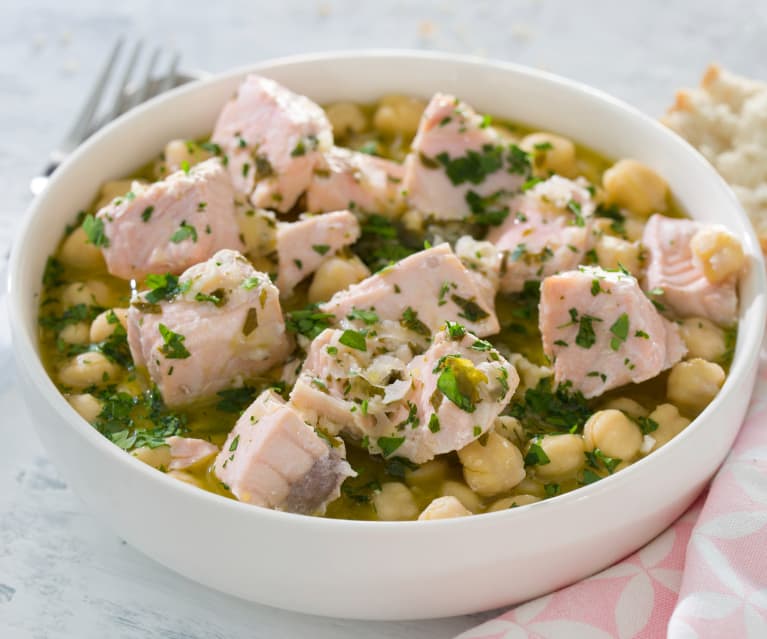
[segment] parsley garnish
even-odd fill
[[[463,338],[466,334],[466,329],[460,324],[455,322],[447,321],[445,323],[445,328],[451,340],[459,340]]]
[[[639,426],[643,434],[643,435],[647,435],[657,430],[659,426],[658,422],[648,417],[639,416],[635,420]]]
[[[302,334],[310,339],[314,339],[324,330],[330,326],[331,322],[336,317],[332,314],[319,311],[317,304],[312,304],[304,309],[294,311],[286,313],[286,328],[289,332]]]
[[[453,294],[450,299],[463,310],[458,316],[473,322],[479,321],[489,317],[489,314],[472,299],[467,299],[457,295]]]
[[[174,332],[161,322],[158,327],[164,343],[159,350],[169,359],[186,359],[191,355],[184,345],[185,336]]]
[[[439,432],[441,427],[439,419],[436,413],[432,413],[429,420],[428,425],[429,430],[433,433]]]
[[[394,453],[405,441],[405,437],[379,437],[377,440],[377,445],[381,450],[384,457],[388,457]]]
[[[451,159],[447,152],[443,152],[437,155],[436,160],[445,168],[446,173],[452,184],[457,186],[466,182],[474,184],[480,184],[485,180],[486,176],[502,168],[503,164],[503,147],[485,144],[480,152],[473,150],[468,150],[465,156],[458,157]]]
[[[550,463],[550,459],[546,453],[540,445],[534,442],[532,442],[524,458],[524,463],[525,467],[534,466],[541,466]]]
[[[419,319],[416,311],[411,307],[407,307],[403,313],[400,323],[402,326],[417,333],[429,337],[431,334],[431,329]]]
[[[552,391],[552,378],[548,377],[541,380],[535,388],[527,389],[522,401],[512,404],[510,414],[520,420],[525,429],[532,433],[547,433],[553,429],[562,433],[578,433],[582,431],[584,425],[593,412],[584,396],[578,391],[571,391],[572,385],[568,382],[558,385],[556,389]]]
[[[91,214],[87,214],[83,220],[82,227],[87,237],[88,242],[96,246],[103,248],[107,248],[111,245],[105,233],[104,223],[102,219],[95,217]]]
[[[171,242],[176,243],[180,243],[183,241],[190,239],[194,242],[197,242],[198,238],[197,232],[194,226],[189,224],[183,219],[179,228],[173,234],[170,239]]]
[[[154,210],[154,206],[147,206],[141,214],[141,218],[143,222],[147,223],[150,219]]]
[[[579,329],[574,342],[579,346],[585,349],[591,348],[597,339],[593,328],[593,321],[601,321],[600,319],[589,315],[582,315],[579,319]]]
[[[612,350],[617,351],[623,342],[627,339],[629,328],[629,318],[627,314],[623,312],[609,329],[613,336],[610,343]]]
[[[180,284],[177,276],[168,273],[164,275],[156,274],[149,274],[145,280],[145,284],[150,290],[145,296],[146,301],[150,304],[156,304],[163,300],[170,300],[189,289],[189,283]]]
[[[326,244],[322,244],[324,245],[312,245],[312,249],[317,253],[322,256],[323,256],[330,250],[330,246]]]
[[[365,335],[357,331],[346,329],[338,339],[339,343],[354,349],[362,351],[367,351]]]
[[[370,310],[358,309],[354,308],[347,316],[348,319],[353,320],[362,320],[366,325],[370,325],[374,324],[379,321],[379,317],[375,311],[371,308]]]

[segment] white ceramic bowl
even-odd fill
[[[10,279],[10,311],[15,351],[29,410],[42,440],[66,480],[93,511],[129,543],[166,566],[194,580],[233,595],[287,609],[340,617],[395,619],[456,615],[522,601],[572,583],[620,559],[657,535],[688,507],[724,458],[738,430],[751,393],[765,317],[765,280],[759,246],[734,196],[706,161],[680,138],[632,108],[593,89],[535,70],[472,58],[412,52],[357,52],[306,56],[262,63],[185,86],[134,110],[92,138],[55,173],[46,191],[34,201],[13,252]],[[36,341],[37,301],[44,264],[76,211],[90,203],[101,183],[127,174],[156,154],[172,138],[194,138],[209,133],[219,110],[247,71],[260,72],[321,103],[342,99],[367,102],[390,91],[427,97],[437,91],[455,93],[480,110],[564,134],[614,158],[634,157],[653,167],[667,179],[680,203],[697,219],[724,224],[743,239],[751,264],[741,288],[742,307],[739,338],[732,370],[722,391],[694,424],[664,448],[614,476],[555,499],[504,512],[444,521],[392,523],[345,521],[298,516],[249,506],[208,493],[167,477],[127,455],[89,426],[64,400],[42,368]]]

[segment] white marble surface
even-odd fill
[[[108,3],[96,0],[6,0],[0,10],[0,263],[13,225],[28,204],[27,180],[43,165],[46,153],[67,128],[112,41],[120,33],[179,48],[186,66],[214,71],[272,56],[317,50],[370,47],[430,48],[492,56],[540,67],[596,85],[657,116],[671,100],[676,87],[695,83],[708,61],[717,60],[743,73],[766,77],[763,62],[767,57],[767,3],[763,1],[674,0],[633,2],[566,0],[371,2],[349,0],[256,2],[189,0],[182,2],[136,0]],[[186,581],[140,555],[92,517],[57,475],[22,408],[10,357],[3,302],[0,295],[0,638],[92,638],[161,639],[311,637],[319,638],[372,637],[414,639],[452,636],[486,618],[489,614],[419,622],[367,623],[302,616],[246,603]]]

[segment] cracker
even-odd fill
[[[662,122],[681,135],[704,155],[732,187],[749,216],[759,238],[763,251],[767,254],[767,84],[733,74],[716,65],[710,65],[704,74],[699,88],[680,90]]]

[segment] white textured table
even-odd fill
[[[544,68],[595,85],[657,116],[670,101],[675,87],[696,83],[705,65],[713,59],[743,73],[759,75],[767,55],[767,3],[758,0],[733,2],[678,0],[636,3],[565,0],[372,2],[342,0],[258,2],[187,0],[182,3],[130,0],[118,4],[89,0],[12,0],[0,9],[0,260],[9,230],[28,204],[28,179],[44,164],[46,153],[65,131],[113,40],[120,34],[143,36],[150,42],[176,46],[182,52],[185,67],[216,71],[268,57],[317,50],[370,47],[432,48],[497,57]],[[176,576],[133,550],[88,513],[52,467],[22,408],[10,358],[3,304],[0,300],[0,638],[33,638],[226,639],[281,637],[347,638],[372,637],[413,639],[451,636],[487,618],[488,614],[422,622],[370,623],[308,617],[250,604],[217,593]]]

